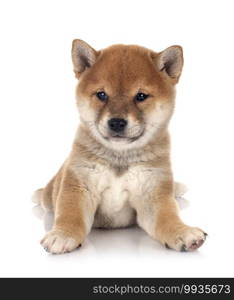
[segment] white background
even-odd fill
[[[234,80],[233,1],[173,1],[139,0],[58,1],[8,1],[0,1],[0,124],[1,150],[0,163],[1,185],[0,214],[0,276],[75,276],[80,277],[91,276],[151,276],[155,277],[188,276],[206,276],[221,277],[234,275],[234,249],[233,234],[234,222],[233,161],[234,145],[233,141],[234,113],[233,80]],[[171,124],[172,142],[173,149],[172,158],[175,178],[187,184],[189,191],[186,196],[190,205],[181,212],[183,218],[188,224],[198,226],[208,232],[209,236],[206,243],[199,251],[192,253],[179,253],[165,249],[158,243],[150,239],[144,232],[137,228],[109,231],[93,231],[87,239],[82,248],[70,254],[58,256],[47,254],[38,243],[44,234],[43,222],[33,215],[30,197],[34,190],[45,185],[60,166],[69,153],[76,128],[79,120],[75,104],[75,89],[76,81],[73,74],[70,56],[71,41],[75,38],[81,38],[98,50],[114,43],[138,44],[159,51],[173,44],[183,45],[185,60],[184,70],[178,87],[176,111]]]

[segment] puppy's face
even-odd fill
[[[136,46],[115,45],[98,52],[93,49],[81,40],[74,40],[72,54],[75,72],[80,81],[77,90],[77,104],[79,109],[82,124],[88,128],[96,139],[107,147],[117,150],[122,150],[142,146],[146,144],[162,129],[166,126],[172,114],[174,105],[174,85],[178,80],[181,72],[183,61],[181,48],[177,46],[171,47],[158,54],[142,47]]]

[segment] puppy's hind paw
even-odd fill
[[[36,190],[33,194],[31,198],[32,202],[38,205],[40,205],[42,201],[42,197],[43,189],[40,189]]]
[[[174,185],[175,193],[175,197],[182,197],[188,190],[187,186],[184,184],[179,182],[175,182]]]

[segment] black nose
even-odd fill
[[[122,132],[126,126],[127,125],[127,121],[123,119],[119,118],[113,118],[108,121],[108,125],[111,130],[117,132]]]

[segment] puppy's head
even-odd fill
[[[80,112],[81,122],[92,134],[96,139],[107,147],[120,150],[143,146],[152,140],[160,131],[166,127],[173,111],[175,90],[174,87],[178,81],[182,70],[183,62],[182,48],[179,46],[172,46],[161,52],[157,53],[142,47],[131,45],[115,45],[100,51],[96,51],[82,40],[74,40],[72,47],[72,58],[76,77],[80,79],[77,89],[77,104]]]

